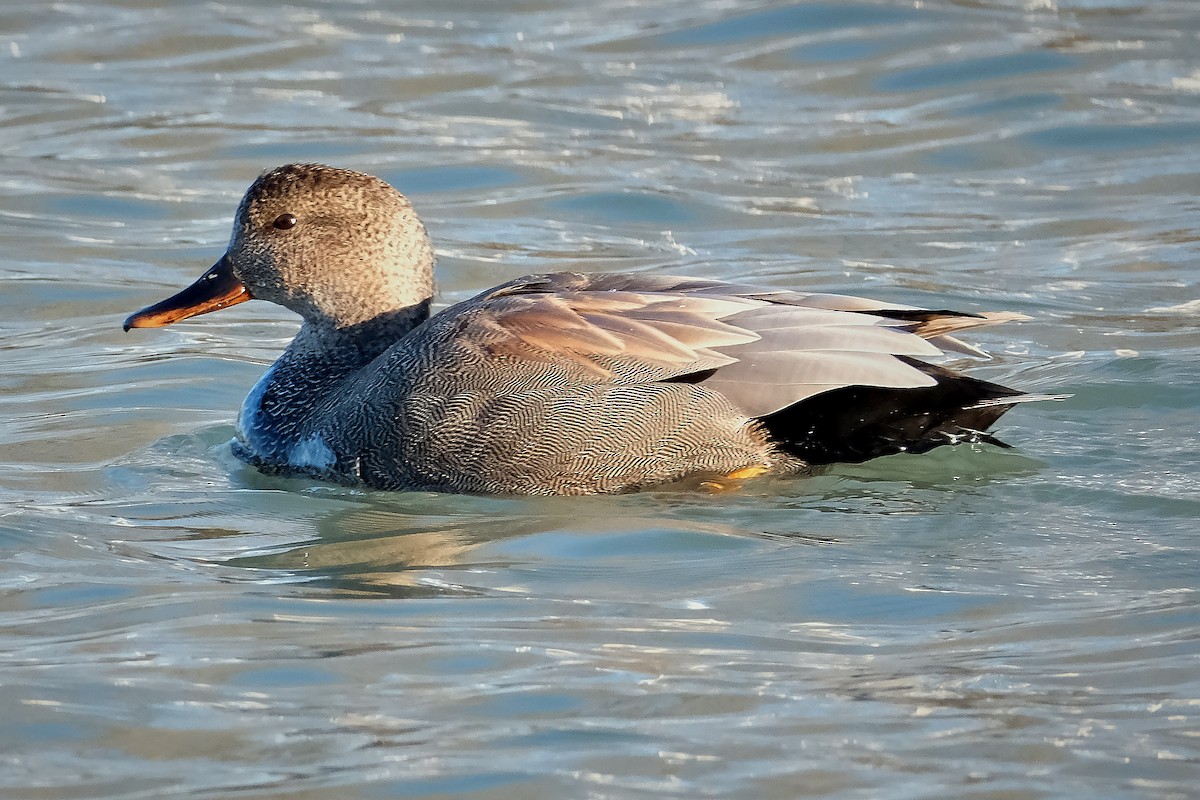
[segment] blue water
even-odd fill
[[[737,2],[317,3],[277,6],[103,1],[0,8],[0,796],[16,798],[1190,798],[1200,782],[1199,428],[1200,52],[1200,7],[1190,0],[1018,0],[759,4]],[[737,492],[660,491],[616,498],[524,499],[373,493],[258,475],[227,450],[240,400],[298,327],[287,311],[256,302],[157,331],[121,332],[124,316],[192,281],[221,254],[239,195],[260,170],[292,160],[317,160],[380,174],[411,196],[438,246],[441,302],[452,302],[519,274],[559,269],[659,271],[861,294],[913,305],[1026,312],[1034,319],[972,336],[994,358],[960,364],[982,378],[1073,398],[1014,409],[997,430],[1015,448],[963,447],[836,468],[810,480],[755,480]]]

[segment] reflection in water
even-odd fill
[[[436,519],[376,509],[337,512],[319,521],[317,540],[267,554],[232,558],[230,564],[262,569],[285,570],[301,576],[310,576],[318,582],[344,593],[385,594],[394,597],[414,597],[473,592],[471,587],[460,583],[436,582],[428,575],[431,570],[451,569],[455,575],[464,575],[474,568],[488,568],[487,563],[473,564],[469,555],[483,542],[521,535],[530,531],[530,522],[517,520],[467,526],[461,520],[439,524]]]
[[[652,538],[666,527],[676,536],[747,536],[749,531],[731,525],[634,516],[614,504],[613,515],[589,514],[581,519],[572,502],[552,499],[536,501],[522,513],[496,517],[468,514],[444,516],[374,508],[354,509],[332,513],[316,522],[317,537],[252,555],[234,555],[223,563],[252,569],[285,571],[317,587],[332,588],[338,593],[376,594],[392,597],[417,597],[503,593],[526,595],[531,589],[520,584],[497,584],[494,578],[521,562],[520,554],[537,549],[535,545],[518,545],[516,558],[504,542],[529,537],[593,539],[602,552],[621,553],[619,542],[627,538]],[[793,534],[788,537],[795,543],[824,541],[817,537]],[[515,507],[527,501],[500,501]]]

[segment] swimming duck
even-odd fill
[[[124,329],[162,326],[257,298],[281,304],[304,319],[300,332],[244,400],[233,445],[238,456],[266,472],[304,475],[381,489],[540,495],[627,492],[695,476],[737,482],[756,475],[805,473],[813,467],[962,442],[1000,443],[985,430],[1014,404],[1042,397],[964,375],[924,360],[950,351],[983,355],[953,333],[1023,317],[1018,314],[932,310],[833,294],[810,294],[714,280],[659,275],[554,273],[517,278],[431,316],[434,251],[410,200],[375,176],[322,165],[290,163],[254,180],[237,209],[231,240],[224,255],[190,287],[127,318]]]

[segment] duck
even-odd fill
[[[653,274],[560,272],[515,278],[433,314],[435,252],[411,201],[378,176],[325,165],[296,163],[269,170],[255,179],[238,205],[228,248],[209,270],[177,294],[131,314],[123,329],[161,327],[255,299],[277,303],[301,316],[297,335],[247,395],[238,417],[233,452],[260,471],[385,490],[498,495],[573,495],[626,493],[689,480],[728,487],[762,475],[806,475],[826,466],[965,443],[1007,446],[987,431],[1013,405],[1052,396],[1031,394],[964,374],[934,361],[947,354],[986,355],[957,337],[962,331],[1028,318],[1013,312],[971,312],[915,307],[842,294],[808,293],[721,280]]]

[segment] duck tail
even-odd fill
[[[819,394],[760,418],[758,422],[783,451],[813,465],[841,462],[855,463],[900,452],[922,453],[943,445],[972,442],[1010,447],[986,431],[1013,405],[1036,400],[1061,399],[1066,395],[1030,395],[1002,385],[956,373],[948,369],[906,357],[898,357],[937,380],[934,386],[913,388],[850,386]]]

